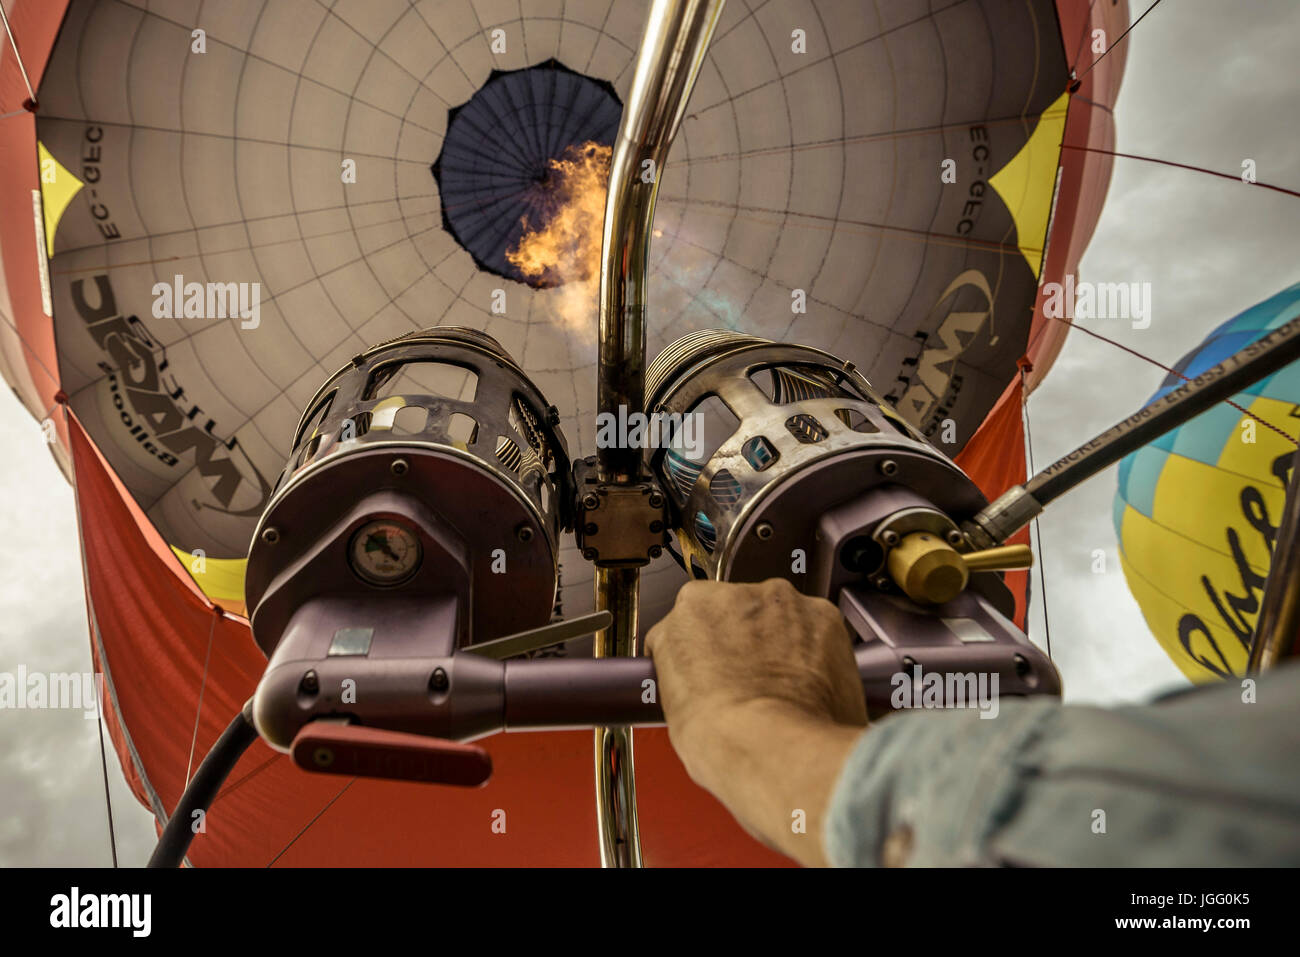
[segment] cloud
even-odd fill
[[[1224,320],[1300,279],[1300,200],[1196,172],[1118,158],[1101,220],[1079,270],[1081,278],[1096,282],[1151,282],[1154,318],[1148,329],[1135,330],[1124,320],[1095,320],[1089,328],[1170,366]],[[1300,139],[1290,118],[1300,97],[1300,5],[1284,0],[1225,4],[1212,0],[1184,0],[1161,5],[1130,34],[1126,75],[1116,108],[1117,150],[1189,164],[1239,176],[1245,158],[1256,161],[1258,180],[1300,189]],[[1051,507],[1041,521],[1053,654],[1064,677],[1067,701],[1098,703],[1139,700],[1184,679],[1152,637],[1120,571],[1110,506],[1116,489],[1116,468],[1096,476]],[[1165,372],[1092,337],[1073,331],[1051,372],[1029,401],[1036,467],[1042,467],[1140,407],[1157,388]],[[1031,635],[1044,644],[1041,594],[1035,594]],[[1106,573],[1092,572],[1092,550],[1106,551]]]
[[[1128,37],[1127,76],[1116,110],[1119,149],[1239,174],[1243,159],[1254,159],[1260,181],[1300,187],[1300,142],[1293,119],[1300,92],[1300,5],[1288,0],[1180,0],[1162,4]],[[1088,280],[1152,282],[1155,319],[1146,331],[1102,320],[1098,331],[1170,364],[1223,320],[1300,278],[1300,201],[1196,173],[1117,159],[1108,204],[1080,271]],[[0,514],[0,670],[88,671],[90,655],[72,494],[25,409],[6,391],[0,404],[0,499],[10,504]],[[1119,571],[1110,507],[1116,481],[1112,468],[1053,506],[1042,522],[1052,649],[1065,680],[1067,700],[1104,703],[1139,699],[1183,678],[1151,637]],[[85,721],[79,712],[0,712],[0,865],[107,865],[110,860],[96,721]],[[1030,404],[1036,463],[1045,464],[1136,409],[1155,389],[1164,373],[1113,347],[1076,332]],[[128,792],[114,750],[108,748],[108,773],[121,863],[143,865],[154,844],[153,818]],[[1043,643],[1043,596],[1035,594],[1032,634]],[[1106,573],[1092,572],[1094,548],[1106,552]]]
[[[89,672],[92,668],[73,492],[52,458],[39,426],[10,391],[4,389],[0,401],[0,500],[8,504],[0,513],[0,648],[0,672],[15,673],[21,665],[31,672]],[[0,866],[110,866],[111,857],[97,721],[85,719],[81,710],[1,710],[0,718]],[[143,866],[155,843],[153,817],[128,790],[116,754],[106,739],[109,785],[121,864]]]

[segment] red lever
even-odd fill
[[[483,785],[492,776],[491,756],[481,747],[447,740],[336,722],[319,720],[308,723],[296,735],[290,748],[295,764],[306,770],[328,773],[473,787]]]

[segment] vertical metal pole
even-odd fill
[[[636,801],[632,728],[624,726],[595,728],[595,777],[597,800],[597,817],[602,867],[640,867],[642,863]],[[596,634],[595,657],[636,655],[638,569],[612,569],[596,568],[596,607],[609,609],[616,616],[609,627]]]
[[[1282,516],[1273,550],[1268,574],[1255,627],[1247,670],[1252,675],[1274,666],[1282,658],[1296,653],[1297,637],[1300,632],[1300,451],[1294,457]]]
[[[644,411],[646,293],[649,279],[649,252],[656,198],[665,163],[725,0],[652,0],[631,86],[613,153],[604,221],[599,305],[598,412],[617,415],[621,405],[628,415]],[[595,729],[596,799],[602,866],[641,866],[641,854],[636,812],[631,728],[602,727]],[[595,656],[635,655],[640,572],[638,568],[596,568],[595,608],[612,612],[613,624],[596,637]],[[642,449],[615,447],[597,449],[600,481],[616,483],[634,483],[641,468]]]

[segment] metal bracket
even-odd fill
[[[574,507],[576,540],[583,557],[602,568],[640,567],[659,557],[667,540],[667,498],[657,481],[647,474],[640,475],[635,482],[628,484],[603,483],[597,476],[596,458],[591,457],[574,463],[575,503]]]
[[[886,552],[898,545],[902,537],[917,531],[927,531],[945,541],[955,549],[966,548],[965,539],[957,525],[952,519],[937,509],[928,507],[911,507],[899,510],[880,522],[872,533],[872,537]]]

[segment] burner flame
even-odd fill
[[[612,148],[593,141],[567,148],[560,158],[552,159],[534,191],[534,207],[541,211],[534,216],[525,216],[520,220],[524,231],[517,244],[506,252],[506,258],[534,287],[563,287],[554,298],[553,305],[561,320],[572,329],[594,329],[599,281],[603,224]]]

